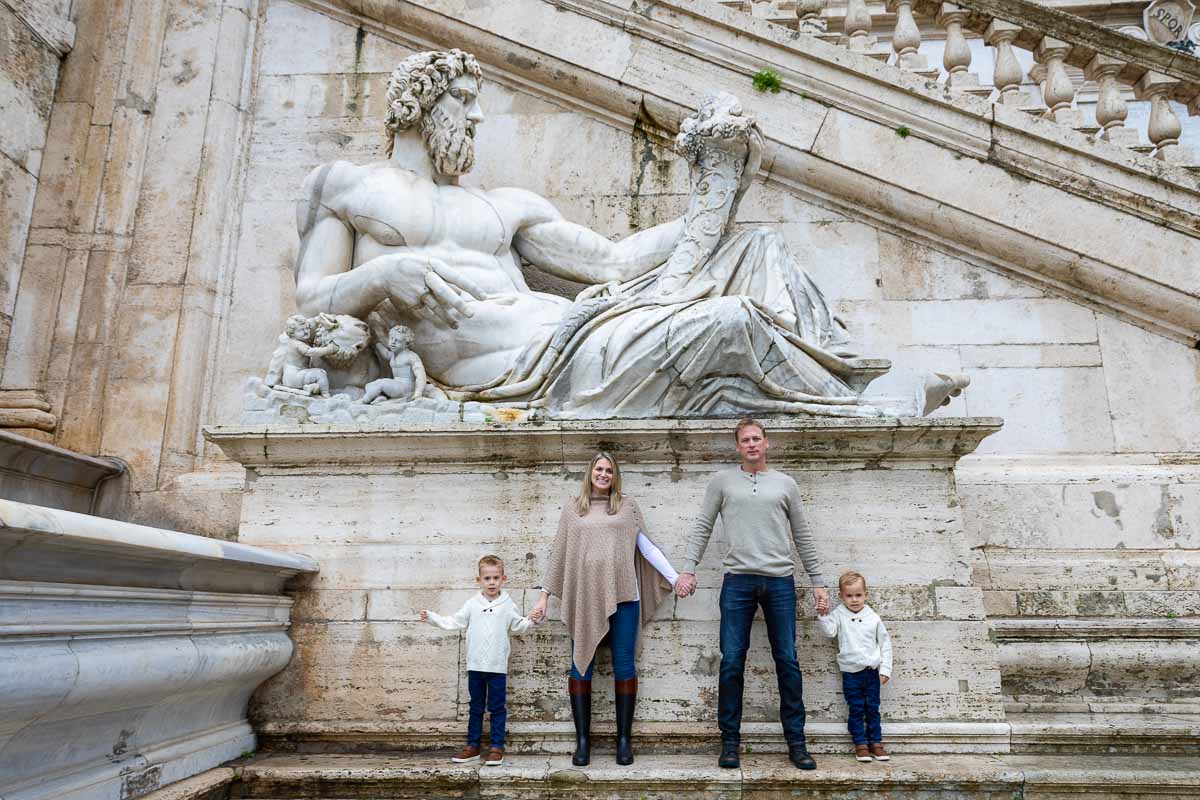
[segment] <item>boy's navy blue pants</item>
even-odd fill
[[[506,736],[506,674],[469,670],[468,675],[469,707],[469,717],[467,733],[467,745],[477,747],[481,745],[483,717],[485,706],[489,716],[489,745],[503,750]]]
[[[880,678],[878,670],[871,668],[867,668],[853,673],[842,672],[843,693],[848,707],[848,728],[855,745],[877,743],[882,741],[880,709]]]

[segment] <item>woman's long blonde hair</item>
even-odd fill
[[[619,510],[622,502],[620,469],[617,460],[609,453],[601,451],[595,454],[584,473],[581,492],[576,502],[578,512],[581,516],[587,514],[590,508],[592,489],[591,475],[598,461],[602,459],[608,460],[613,468],[613,478],[608,497],[608,515],[616,514]]]

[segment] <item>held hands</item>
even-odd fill
[[[419,613],[419,617],[420,621],[424,622],[428,622],[428,611],[422,609]]]
[[[813,589],[816,610],[819,615],[824,615],[828,613],[830,609],[829,593],[824,587],[817,587]]]
[[[468,317],[473,315],[466,301],[472,299],[484,300],[486,293],[460,272],[438,259],[404,254],[395,254],[386,258],[382,271],[382,279],[391,298],[401,306],[411,310],[432,321],[439,321],[454,328],[458,327],[457,318],[452,312]]]
[[[538,625],[546,619],[546,612],[548,601],[546,596],[542,595],[535,603],[528,617],[532,621]]]
[[[694,573],[681,573],[677,579],[674,588],[677,597],[682,598],[694,594],[696,587],[696,579]]]

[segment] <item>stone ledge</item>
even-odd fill
[[[1094,753],[1111,752],[1134,753],[1183,753],[1196,754],[1200,749],[1200,715],[1176,714],[1164,707],[1159,714],[1009,714],[1012,753]]]
[[[326,722],[267,722],[258,727],[260,745],[267,751],[307,753],[380,753],[399,750],[420,751],[435,747],[451,748],[461,744],[464,723],[452,720],[377,724]],[[885,721],[887,741],[894,753],[1000,753],[1008,751],[1009,726],[1002,722],[915,721]],[[642,749],[649,753],[705,753],[712,749],[716,734],[713,722],[640,722],[634,728]],[[574,733],[570,722],[515,722],[508,725],[509,751],[525,754],[564,754],[573,751]],[[851,742],[844,722],[810,722],[805,726],[809,745],[814,753],[845,753]],[[778,723],[745,722],[742,727],[743,742],[758,752],[786,752],[786,746]],[[611,744],[616,733],[612,721],[597,720],[593,726],[595,739],[602,744]]]
[[[316,563],[306,557],[172,531],[0,499],[0,579],[184,590],[274,594],[280,592],[285,581],[298,574],[318,571]]]
[[[587,462],[597,449],[620,451],[623,463],[727,463],[733,457],[733,420],[642,420],[552,421],[514,425],[488,424],[413,425],[378,427],[347,425],[259,426],[213,426],[204,428],[204,436],[240,464],[252,468],[356,465],[437,464],[484,464],[491,468],[557,466]],[[999,418],[802,419],[762,417],[770,437],[772,463],[797,467],[829,468],[839,464],[856,466],[913,462],[926,469],[931,463],[948,466],[977,448],[980,442],[1003,425]]]
[[[886,763],[859,764],[846,755],[820,758],[816,772],[800,772],[779,755],[744,754],[741,769],[721,770],[712,756],[640,756],[632,767],[613,766],[610,751],[598,750],[588,768],[572,768],[568,756],[510,756],[498,767],[476,767],[450,764],[445,756],[419,755],[381,756],[271,755],[246,763],[236,790],[247,798],[336,797],[424,798],[446,796],[546,798],[642,798],[647,796],[681,798],[791,797],[826,798],[1030,798],[1042,796],[1191,798],[1200,775],[1200,759],[1163,757],[945,756],[908,756]]]
[[[1093,619],[992,619],[991,623],[998,641],[1086,640],[1090,641],[1115,639],[1130,640],[1177,639],[1200,639],[1200,619],[1115,619],[1111,618]]]

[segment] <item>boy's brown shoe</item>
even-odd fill
[[[869,750],[872,758],[877,761],[889,761],[890,757],[881,743],[873,743],[869,745]]]
[[[502,764],[504,757],[504,752],[501,748],[491,747],[487,752],[486,758],[484,762],[484,766],[494,766]]]
[[[858,762],[871,762],[872,758],[869,752],[867,744],[856,744],[854,747],[854,754]]]
[[[450,758],[453,763],[474,763],[479,760],[480,752],[479,746],[468,745]]]

